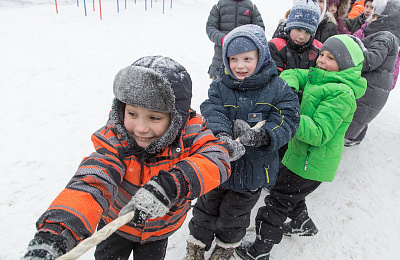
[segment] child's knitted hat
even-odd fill
[[[120,135],[131,145],[135,145],[134,141],[129,135],[123,125],[125,104],[142,107],[154,111],[171,113],[171,123],[164,135],[152,143],[145,149],[148,153],[153,154],[158,152],[171,144],[182,129],[186,122],[190,109],[192,93],[192,82],[189,74],[183,66],[169,57],[155,56],[147,56],[139,59],[130,66],[126,67],[118,72],[114,80],[113,89],[115,97],[111,114],[111,116]]]
[[[325,50],[329,51],[333,55],[335,59],[338,64],[340,71],[353,67],[357,66],[362,63],[364,59],[364,55],[362,50],[358,43],[351,37],[347,35],[336,35],[330,37],[325,41],[320,50],[321,52]]]
[[[238,38],[234,38],[227,47],[227,57],[231,57],[231,56],[258,49],[257,47],[252,40],[246,37],[236,37]]]
[[[290,12],[286,24],[286,28],[288,32],[293,29],[301,29],[305,30],[314,36],[319,23],[320,13],[320,7],[315,0],[303,0],[295,3]]]

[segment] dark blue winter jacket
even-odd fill
[[[259,49],[260,57],[259,62],[261,66],[258,73],[241,81],[230,75],[230,69],[222,71],[219,78],[211,83],[208,93],[208,98],[200,105],[201,113],[208,121],[208,126],[216,136],[222,131],[232,136],[233,124],[236,119],[241,119],[248,122],[252,128],[258,121],[267,120],[262,127],[272,139],[268,145],[257,147],[245,146],[246,152],[241,158],[231,163],[231,177],[221,187],[243,193],[247,193],[262,187],[266,187],[274,185],[278,172],[279,163],[278,148],[286,144],[296,133],[299,123],[299,103],[297,95],[278,74],[277,68],[269,53],[267,42],[264,33],[259,30],[255,32],[251,30],[242,32],[240,26],[232,32],[233,37],[227,37],[225,47],[234,37],[246,36],[253,40]],[[253,27],[257,29],[254,25],[245,25],[244,28]],[[228,61],[224,57],[224,64]]]

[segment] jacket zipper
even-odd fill
[[[306,159],[305,164],[304,171],[308,170],[307,169],[308,161],[309,154],[309,151],[307,151]]]
[[[268,172],[269,166],[268,164],[267,168],[264,167],[266,173],[267,183],[270,183],[269,174]]]

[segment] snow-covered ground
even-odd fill
[[[210,81],[207,72],[213,53],[213,46],[205,32],[205,25],[210,9],[218,0],[173,0],[166,0],[163,14],[163,0],[147,1],[147,11],[144,0],[129,0],[125,10],[125,1],[119,1],[119,14],[116,0],[101,0],[102,17],[100,21],[99,2],[88,1],[63,0],[58,0],[58,14],[53,0],[0,0],[0,106],[1,110],[0,131],[0,169],[2,186],[0,190],[0,259],[17,259],[23,255],[28,243],[35,233],[35,222],[70,179],[83,157],[91,153],[93,148],[90,139],[91,134],[106,122],[113,98],[112,85],[115,74],[122,68],[144,55],[158,55],[169,56],[183,64],[192,76],[194,88],[193,108],[199,110],[199,106],[206,97]],[[399,160],[400,148],[400,113],[400,87],[398,83],[382,112],[370,125],[366,138],[361,145],[345,149],[340,167],[333,183],[325,183],[308,198],[309,211],[320,231],[317,236],[310,238],[286,238],[272,250],[271,259],[308,259],[399,259],[400,223],[400,164]],[[291,6],[292,0],[271,1],[263,0],[252,0],[258,7],[264,19],[269,40],[279,20]],[[188,231],[186,224],[170,238],[166,260],[183,259]],[[84,255],[81,259],[93,259],[93,249]],[[250,240],[255,235],[249,232]]]

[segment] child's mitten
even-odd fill
[[[62,255],[66,253],[66,247],[65,240],[62,236],[53,234],[49,232],[38,231],[35,235],[33,239],[31,240],[27,249],[28,250],[22,259],[25,260],[36,260],[43,259],[54,260]]]
[[[245,147],[239,142],[235,140],[232,140],[231,136],[226,133],[222,132],[215,136],[227,144],[227,149],[230,157],[230,161],[234,161],[238,159],[245,154]]]
[[[258,129],[252,129],[248,123],[242,120],[238,119],[234,121],[234,133],[239,140],[243,145],[249,146],[260,147],[258,146],[268,145],[270,142],[270,138],[268,134],[265,129],[260,128]]]
[[[161,217],[167,214],[171,205],[171,199],[167,195],[163,188],[153,177],[150,181],[140,188],[132,198],[129,203],[122,208],[119,214],[121,216],[135,210],[135,215],[133,221],[137,224],[143,224],[147,218],[153,219],[154,218]]]

